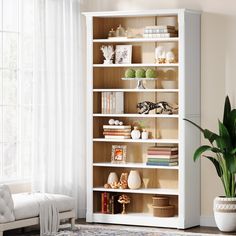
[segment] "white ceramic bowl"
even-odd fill
[[[178,85],[177,87],[178,84],[177,81],[173,80],[163,80],[162,82],[161,80],[161,84],[164,90],[165,89],[177,89]]]

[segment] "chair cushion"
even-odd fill
[[[10,222],[15,220],[14,212],[14,208],[12,196],[9,187],[6,185],[0,185],[0,223],[3,223]]]
[[[39,210],[40,212],[39,204],[42,200],[43,202],[43,195],[45,194],[39,193],[21,193],[19,194],[12,194],[13,201],[14,203],[14,207],[15,219],[17,220],[30,218],[39,216]],[[47,196],[48,196],[55,201],[55,204],[59,211],[59,212],[63,212],[73,210],[75,206],[75,202],[74,199],[68,196],[56,194],[47,194]]]

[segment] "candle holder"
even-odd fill
[[[121,203],[123,205],[123,209],[121,213],[122,214],[126,214],[127,213],[125,209],[125,205],[130,203],[130,199],[127,195],[123,194],[119,197],[118,202]]]

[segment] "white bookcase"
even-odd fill
[[[166,9],[149,11],[101,12],[86,12],[87,32],[87,158],[87,213],[86,218],[87,222],[96,222],[178,228],[182,229],[198,225],[200,220],[200,172],[198,163],[194,163],[192,158],[195,148],[200,145],[200,133],[182,119],[187,118],[200,123],[200,13],[195,11],[183,9]],[[121,120],[126,124],[132,124],[138,120],[146,123],[151,134],[149,140],[115,139],[104,139],[102,126],[108,123],[109,118],[116,118]],[[145,26],[174,24],[178,29],[178,37],[172,38],[144,38],[140,37],[123,39],[106,39],[110,28],[116,29],[120,24],[124,27],[132,30],[135,35],[142,34]],[[179,165],[171,167],[151,166],[146,166],[145,149],[154,144],[177,144],[179,149]],[[143,180],[142,188],[136,190],[126,189],[106,189],[102,187],[106,182],[109,172],[114,171],[118,173],[127,172],[133,169],[138,169]],[[110,192],[125,193],[131,197],[131,202],[127,207],[128,214],[101,214],[101,192]],[[132,64],[103,64],[103,57],[100,49],[101,45],[132,45]],[[146,101],[157,101],[164,100],[177,103],[179,107],[178,114],[171,115],[151,113],[147,115],[138,114],[136,107],[137,102]],[[156,68],[158,75],[158,80],[148,82],[147,89],[135,89],[135,81],[121,81],[127,68],[140,68]],[[124,114],[101,114],[101,92],[120,91],[124,92]],[[155,195],[169,196],[171,202],[175,207],[175,217],[154,217],[152,210],[152,198]],[[155,56],[155,48],[159,45],[176,49],[178,59],[176,64],[156,64],[154,60]],[[115,144],[120,145],[127,144],[127,164],[111,164],[111,146]],[[171,89],[162,89],[160,81],[173,76],[178,82],[178,87]]]

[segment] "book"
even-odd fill
[[[164,38],[177,37],[178,35],[179,34],[173,33],[157,33],[153,34],[155,33],[149,34],[149,33],[147,34],[143,34],[143,37],[146,38]]]
[[[103,192],[101,195],[101,212],[105,214],[109,213],[110,212],[109,207],[110,209],[110,202],[109,204],[110,200],[110,194],[106,192]]]
[[[161,164],[161,162],[165,163],[169,163],[178,161],[179,159],[178,158],[172,159],[153,159],[149,158],[148,157],[147,162],[160,162]]]
[[[130,132],[115,132],[109,131],[105,131],[104,130],[103,135],[111,135],[126,136],[130,136]]]
[[[174,151],[178,150],[178,147],[176,146],[152,146],[148,148],[148,150],[152,151],[150,150],[157,151],[155,150],[162,151]]]
[[[155,25],[151,26],[145,26],[145,29],[175,29],[175,26],[167,25]]]
[[[178,155],[146,155],[147,158],[159,159],[163,158],[164,159],[171,159],[178,158]]]
[[[124,112],[124,92],[102,92],[101,97],[101,110],[102,114],[123,114]]]
[[[121,205],[118,201],[120,195],[118,194],[114,194],[116,195],[112,195],[110,198],[110,205],[111,203],[110,208],[110,213],[113,214],[118,214],[122,212],[122,203]]]
[[[130,134],[129,136],[119,135],[105,135],[105,137],[104,135],[105,139],[130,139],[131,138]]]
[[[177,155],[178,153],[177,149],[176,151],[164,151],[158,150],[154,151],[152,150],[148,150],[147,153],[149,155]]]
[[[131,132],[131,129],[105,129],[107,128],[103,129],[105,133],[106,132],[118,132],[116,133],[122,132],[120,133],[125,132]]]
[[[131,129],[131,125],[103,125],[103,129],[119,129],[117,130],[122,129]]]
[[[114,101],[113,102],[112,113],[117,114],[123,114],[124,112],[124,92],[113,92],[113,96],[112,97]]]
[[[144,29],[144,34],[148,34],[163,33],[173,33],[177,34],[177,31],[174,29],[170,29],[166,28],[164,29],[150,28],[146,28],[148,29]]]
[[[178,164],[178,162],[168,163],[160,163],[146,162],[146,165],[157,166],[177,166]]]

